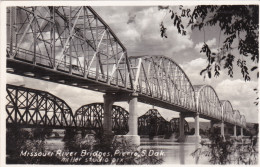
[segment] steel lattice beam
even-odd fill
[[[66,76],[61,77],[58,72],[70,74],[75,77],[80,77],[81,82],[74,80],[76,85],[83,86],[89,86],[89,83],[83,83],[84,79],[100,82],[106,85],[113,85],[118,87],[122,87],[126,89],[131,89],[133,85],[131,76],[129,63],[126,49],[111,29],[93,9],[87,6],[71,7],[62,6],[60,7],[10,7],[7,11],[7,27],[8,31],[7,48],[7,66],[13,69],[13,73],[22,75],[26,72],[32,72],[36,78],[44,78],[49,77],[53,81],[58,82],[61,80],[70,81]],[[30,70],[30,65],[35,65],[38,67],[44,67],[48,72],[41,71],[41,73],[37,73],[37,70]],[[23,63],[27,68],[19,67],[18,61]],[[48,75],[49,71],[53,71],[52,75]]]
[[[230,102],[226,100],[222,100],[224,101],[221,101],[222,115],[222,120],[231,124],[234,123],[233,120],[233,108]]]
[[[213,88],[211,86],[207,85],[197,85],[199,86],[194,86],[196,92],[196,96],[197,110],[198,111],[200,115],[214,118],[218,120],[222,120],[222,117],[221,104],[217,94]]]
[[[99,133],[103,131],[104,111],[104,103],[93,103],[85,105],[84,105],[79,108],[75,113],[75,118],[77,127],[80,127],[87,130],[94,130],[98,133]],[[114,134],[121,135],[126,134],[128,131],[128,119],[129,115],[127,111],[123,108],[119,106],[113,105],[112,108],[112,129],[114,132]]]
[[[160,100],[164,102],[170,103],[173,105],[178,106],[187,111],[192,112],[196,111],[194,90],[192,85],[188,78],[184,72],[179,66],[179,65],[172,60],[164,56],[141,56],[139,57],[130,57],[130,62],[133,67],[132,70],[133,76],[135,79],[134,83],[134,87],[135,91],[142,95],[151,97],[155,99]]]
[[[73,114],[70,107],[61,99],[47,92],[17,86],[11,85],[7,85],[6,89],[7,93],[6,100],[7,98],[7,103],[6,107],[7,117],[6,121],[7,125],[11,124],[20,126],[21,127],[38,127],[61,128],[76,128],[76,123]]]
[[[160,114],[157,109],[150,109],[144,114],[138,118],[138,134],[141,135],[154,135],[152,136],[165,135],[173,132],[171,130],[171,126],[170,122],[166,121]]]
[[[178,134],[179,130],[179,125],[180,121],[179,120],[181,119],[177,118],[174,118],[170,120],[170,121],[172,132],[177,132]],[[184,119],[184,132],[189,132],[190,130],[188,122]]]

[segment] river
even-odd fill
[[[208,159],[206,158],[200,157],[200,158],[196,163],[196,159],[190,154],[195,151],[197,146],[195,144],[189,143],[180,143],[172,141],[160,139],[156,139],[152,140],[142,138],[141,140],[141,144],[140,148],[143,149],[149,149],[157,151],[161,151],[164,152],[164,156],[162,157],[163,161],[163,164],[197,164],[195,163],[202,164],[209,164]],[[46,147],[50,150],[64,149],[64,143],[61,138],[54,138],[50,139],[46,139]]]

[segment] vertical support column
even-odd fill
[[[195,142],[198,143],[201,141],[200,133],[199,132],[200,129],[199,126],[200,128],[199,123],[199,113],[196,113],[195,118]]]
[[[106,94],[102,97],[104,97],[104,125],[103,123],[104,133],[107,134],[112,134],[112,108],[114,101],[112,97],[108,94]]]
[[[37,22],[36,18],[37,20],[36,15],[36,7],[33,7],[34,17],[34,19],[32,23],[33,25],[33,64],[36,65],[36,53],[37,39],[37,35],[36,31],[37,27]],[[41,31],[40,28],[39,31]]]
[[[84,62],[83,66],[84,70],[83,74],[85,79],[86,77],[86,61],[87,63],[86,59],[87,55],[86,46],[87,45],[86,38],[86,7],[83,7],[83,21],[84,19],[83,24],[83,30],[84,28],[83,33],[83,37],[84,41],[83,48],[84,55],[84,59],[83,63]]]
[[[183,114],[181,112],[179,115],[179,136],[178,141],[183,142],[185,141],[184,126],[184,118],[185,118]]]
[[[214,133],[214,121],[211,120],[210,123],[210,132],[213,133]]]
[[[225,136],[224,133],[225,135],[224,130],[224,121],[222,121],[221,124],[221,136],[225,137],[223,136]]]
[[[10,51],[9,49],[11,56],[13,52],[13,38],[14,30],[13,32],[14,28],[13,29],[14,26],[13,19],[14,11],[13,13],[14,7],[10,7],[10,24],[9,22],[10,26],[9,28],[10,28],[9,34],[10,40]]]
[[[199,136],[200,135],[199,132],[199,114],[196,114],[195,119],[195,136]]]
[[[51,9],[51,20],[53,21],[51,31],[51,37],[52,41],[51,39],[52,46],[51,53],[53,61],[53,69],[55,66],[55,62],[56,64],[55,59],[56,59],[55,52],[56,47],[55,44],[55,40],[56,42],[55,37],[56,28],[55,21],[55,9],[54,5]]]
[[[71,24],[72,24],[71,21],[71,17],[72,7],[69,7],[69,38],[68,36],[69,40],[69,74],[72,74],[72,50],[71,43],[72,45],[71,37],[73,32],[70,30],[72,29]]]
[[[140,144],[140,136],[138,136],[138,123],[137,106],[137,96],[139,96],[135,93],[133,93],[130,98],[129,103],[129,118],[128,122],[129,130],[128,134],[124,136],[129,140],[129,142],[132,144],[139,146]]]
[[[237,129],[235,124],[234,126],[234,137],[238,136],[237,135],[236,130]]]
[[[243,136],[243,128],[241,126],[240,130],[241,128],[241,134],[240,132],[242,138]]]

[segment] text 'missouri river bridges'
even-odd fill
[[[214,89],[208,85],[192,85],[188,77],[178,64],[168,57],[162,56],[138,56],[128,57],[126,49],[111,29],[91,7],[84,6],[74,7],[48,7],[13,7],[7,8],[7,71],[11,73],[43,80],[69,85],[101,92],[105,93],[104,98],[104,128],[107,133],[111,132],[112,128],[111,121],[111,112],[113,103],[120,101],[129,101],[129,131],[127,135],[138,143],[139,139],[137,131],[137,101],[180,112],[180,136],[184,136],[184,117],[194,117],[196,123],[195,136],[199,138],[199,117],[211,120],[213,122],[221,122],[221,133],[224,134],[224,123],[229,124],[234,126],[234,133],[236,133],[236,127],[246,128],[246,121],[244,116],[240,114],[238,110],[234,110],[231,104],[228,100],[220,100]]]

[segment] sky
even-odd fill
[[[241,114],[245,115],[247,122],[258,122],[258,108],[254,104],[257,94],[252,90],[258,87],[258,82],[254,74],[251,75],[251,82],[244,81],[238,67],[234,63],[234,78],[228,77],[225,70],[221,70],[221,75],[217,78],[205,78],[198,73],[207,66],[206,56],[201,54],[200,51],[204,38],[207,43],[213,50],[217,50],[219,42],[223,41],[223,33],[219,37],[220,32],[218,27],[210,27],[205,29],[205,37],[203,32],[187,29],[187,36],[179,35],[176,27],[172,26],[172,21],[168,12],[164,10],[158,10],[158,6],[144,6],[140,7],[136,6],[124,7],[125,6],[115,7],[105,7],[97,6],[93,8],[103,19],[107,23],[127,49],[128,56],[149,55],[163,55],[172,59],[181,66],[193,85],[209,84],[214,88],[217,93],[220,100],[228,100],[232,103],[233,108],[239,110]],[[34,88],[47,91],[63,99],[69,104],[74,112],[83,105],[95,102],[103,102],[103,94],[96,92],[49,82],[36,80],[15,75],[7,74],[7,83],[18,85],[23,85],[26,87]],[[178,112],[163,109],[155,107],[165,119],[169,120],[173,117],[178,117]],[[138,103],[138,116],[143,114],[149,109],[153,106]],[[160,24],[162,20],[167,28],[167,34],[168,38],[162,38],[160,35]],[[128,111],[128,104],[126,103],[114,103],[123,107]],[[177,11],[178,6],[172,6],[171,9]],[[236,50],[233,54],[238,54]],[[186,23],[187,19],[182,21]],[[194,7],[190,6],[191,10]]]

